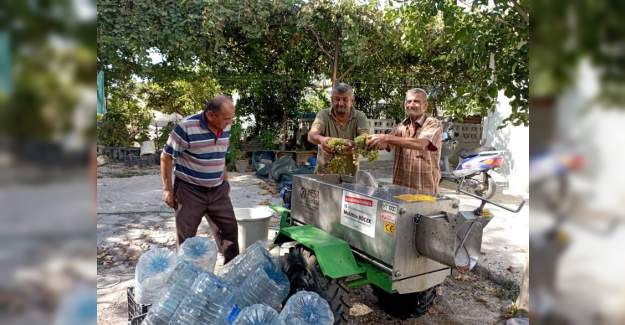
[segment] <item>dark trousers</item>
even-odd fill
[[[178,246],[182,244],[185,239],[196,236],[197,230],[202,219],[205,216],[210,225],[212,233],[220,252],[224,257],[224,264],[231,260],[239,254],[238,239],[238,228],[232,204],[229,195],[229,191],[230,185],[225,181],[219,186],[212,188],[203,187],[192,184],[176,179],[174,183],[174,196],[177,203],[177,207],[175,213]]]

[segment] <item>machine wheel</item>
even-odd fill
[[[371,286],[374,294],[378,299],[378,303],[384,310],[384,311],[393,316],[399,318],[420,317],[426,314],[429,309],[437,300],[437,290],[438,286],[433,287],[423,291],[414,293],[404,294],[395,293],[391,294],[375,286]]]
[[[496,184],[492,177],[486,173],[482,172],[482,173],[476,175],[472,177],[476,184],[473,192],[477,195],[484,198],[489,199],[495,194],[496,190]]]
[[[349,290],[342,280],[331,279],[323,276],[314,254],[300,245],[290,248],[289,253],[283,261],[283,270],[287,275],[290,281],[291,286],[289,296],[301,290],[314,291],[327,300],[334,314],[335,324],[348,324],[349,311],[351,304],[349,294]]]

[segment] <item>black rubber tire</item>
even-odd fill
[[[375,286],[371,286],[374,294],[378,299],[378,303],[383,310],[390,315],[397,318],[403,319],[415,317],[420,317],[426,314],[430,307],[437,302],[438,298],[437,291],[438,286],[433,287],[423,291],[414,293],[404,294],[395,293],[391,294]]]
[[[476,189],[472,192],[477,195],[484,198],[489,199],[495,195],[496,191],[496,184],[492,177],[487,174],[482,172],[482,173],[476,175],[471,178],[480,184],[481,189]]]
[[[291,286],[289,296],[301,290],[314,291],[327,300],[334,314],[334,324],[348,324],[349,312],[351,305],[351,301],[349,295],[349,288],[345,285],[343,280],[339,279],[338,280],[329,278],[323,276],[314,254],[300,245],[290,248],[289,253],[283,261],[283,270],[287,275],[290,281]]]

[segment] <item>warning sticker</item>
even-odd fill
[[[383,211],[389,212],[389,213],[393,214],[397,214],[398,210],[398,207],[394,205],[392,205],[388,203],[384,202],[382,207]]]
[[[394,223],[384,222],[384,232],[391,234],[394,234],[395,232],[395,225]]]
[[[382,212],[381,215],[382,220],[389,223],[396,224],[396,220],[397,216],[394,214],[393,214],[386,212]]]
[[[376,213],[378,201],[358,194],[346,191],[343,191],[342,203],[341,224],[345,226],[360,232],[370,237],[375,238],[375,233]]]

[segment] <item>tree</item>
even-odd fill
[[[590,63],[599,68],[601,87],[599,96],[606,102],[622,106],[625,101],[622,90],[625,83],[625,60],[623,60],[622,44],[625,33],[625,26],[622,22],[622,14],[625,9],[625,3],[620,1],[563,1],[533,1],[531,10],[532,24],[531,28],[532,34],[531,69],[532,77],[531,92],[533,98],[552,97],[573,84],[579,62],[584,58],[589,59]]]
[[[154,82],[149,82],[144,86],[140,92],[143,97],[145,97],[147,107],[166,113],[177,113],[183,116],[194,114],[203,109],[206,101],[220,93],[220,85],[214,80],[206,76],[190,80],[180,80],[166,81],[161,84]]]
[[[327,0],[316,0],[305,3],[302,7],[298,27],[307,32],[308,36],[313,39],[325,62],[324,66],[330,69],[322,72],[331,77],[333,85],[346,79],[352,71],[372,67],[381,68],[385,66],[387,61],[386,55],[390,53],[385,41],[398,36],[384,20],[383,12],[376,7],[377,2],[371,2],[367,4],[360,4],[352,0],[336,2]]]
[[[133,82],[118,82],[116,87],[108,95],[108,111],[101,119],[97,130],[98,142],[100,144],[114,146],[129,146],[136,142],[144,141],[148,139],[148,128],[153,116],[149,108],[139,102],[140,90],[142,85],[138,85]]]
[[[286,129],[287,122],[294,119],[305,102],[305,95],[315,90],[319,80],[345,81],[356,87],[356,108],[363,110],[372,119],[383,113],[396,119],[403,117],[402,103],[404,91],[415,86],[422,86],[431,92],[435,103],[444,107],[448,115],[459,118],[493,109],[498,89],[503,90],[512,99],[513,113],[507,121],[516,124],[527,123],[527,103],[528,81],[527,52],[528,29],[526,3],[496,1],[490,8],[486,0],[473,1],[470,5],[461,6],[450,0],[435,0],[411,2],[395,7],[379,7],[376,2],[314,0],[242,1],[147,1],[100,0],[99,4],[98,65],[108,71],[109,87],[115,87],[117,80],[122,81],[138,76],[159,86],[150,92],[151,103],[177,109],[196,100],[194,94],[183,100],[182,92],[191,91],[198,76],[207,76],[216,83],[212,89],[240,94],[237,115],[254,115],[256,123],[254,135],[264,130]],[[158,53],[159,60],[152,62],[153,53]]]
[[[526,1],[495,1],[493,6],[489,7],[487,0],[472,1],[470,5],[461,6],[462,2],[447,0],[416,1],[393,11],[390,19],[398,19],[402,22],[405,49],[419,60],[411,68],[412,72],[429,82],[430,90],[436,92],[438,102],[443,105],[447,113],[454,117],[461,117],[474,113],[484,114],[489,110],[493,110],[498,90],[504,90],[506,96],[511,97],[512,114],[504,120],[504,124],[511,123],[515,125],[528,124],[529,111],[527,105],[529,89],[528,44],[529,24]]]

